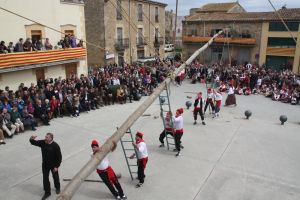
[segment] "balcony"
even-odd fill
[[[241,45],[255,45],[256,43],[256,39],[254,38],[237,38],[223,37],[219,37],[214,40],[214,43],[227,43]],[[191,36],[183,36],[183,38],[182,38],[184,43],[204,43],[208,42],[211,38],[211,37]]]
[[[158,48],[162,45],[164,44],[164,37],[155,37],[154,43],[154,47]]]
[[[266,54],[268,55],[283,56],[294,56],[295,54],[295,48],[288,48],[272,47],[267,47],[267,49]]]
[[[114,45],[116,49],[116,50],[121,51],[126,50],[124,49],[129,48],[129,38],[125,38],[121,39],[116,39],[115,41],[115,45]]]
[[[148,42],[147,44],[148,38],[146,37],[139,37],[138,36],[137,41],[136,43],[138,48],[141,48],[148,44]]]
[[[16,53],[0,54],[0,71],[4,72],[7,71],[16,71],[24,69],[28,69],[37,67],[42,66],[50,66],[60,64],[75,62],[86,57],[86,49],[82,48],[70,48],[68,49],[62,49],[43,51],[38,51],[24,52]]]

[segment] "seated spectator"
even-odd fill
[[[39,98],[37,101],[37,105],[35,107],[35,114],[34,116],[42,121],[44,125],[50,125],[49,122],[49,120],[47,110],[45,106],[46,105],[43,105],[41,100]]]
[[[7,46],[8,50],[8,53],[13,53],[14,51],[14,47],[13,42],[9,42],[9,45]]]
[[[18,113],[18,109],[17,106],[14,106],[11,113],[11,119],[12,123],[16,126],[16,131],[17,133],[24,132],[24,125],[21,120],[21,116],[19,112]]]
[[[80,40],[78,44],[77,43],[77,47],[84,47],[83,44],[83,40]]]
[[[122,87],[120,85],[117,89],[117,99],[118,103],[122,104],[127,102],[126,101],[125,93]]]
[[[1,124],[1,121],[0,124],[0,145],[5,144],[7,143],[4,141],[4,136]],[[2,123],[3,123],[3,122],[2,121]]]
[[[24,110],[23,108],[21,115],[21,119],[23,123],[25,128],[28,127],[32,127],[30,128],[34,131],[37,129],[35,128],[37,125],[37,123],[33,115],[28,112],[27,106],[24,106]]]
[[[16,44],[14,50],[14,52],[23,52],[24,51],[23,44],[23,38],[20,38],[18,42]]]
[[[50,43],[49,38],[46,38],[46,40],[44,44],[45,49],[48,50],[52,50],[53,48],[52,44]]]
[[[30,38],[27,38],[23,45],[23,48],[25,52],[32,51],[32,44]]]
[[[6,42],[2,41],[0,43],[0,54],[7,53],[8,53],[8,49],[5,45],[5,43]]]
[[[3,119],[2,120],[3,122],[2,126],[2,130],[4,130],[7,134],[9,138],[12,138],[15,133],[16,129],[16,126],[11,122],[11,118],[10,113],[6,110],[8,109],[4,108],[3,111],[0,111],[0,116],[1,114]]]

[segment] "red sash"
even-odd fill
[[[146,165],[148,161],[148,157],[144,158],[138,160],[142,162],[143,169],[147,168],[146,167]]]
[[[101,170],[97,169],[97,173],[99,174],[102,173],[106,173],[108,174],[108,178],[111,184],[113,184],[117,183],[117,178],[111,166],[110,166],[104,170]]]
[[[179,133],[183,134],[183,129],[178,129],[180,130],[177,130],[176,129],[175,134],[181,134]]]

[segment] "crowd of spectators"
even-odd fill
[[[81,75],[80,77],[73,75],[65,79],[59,78],[42,80],[38,80],[36,85],[33,83],[29,86],[25,86],[22,82],[16,91],[11,90],[7,85],[4,90],[0,90],[0,143],[4,142],[4,138],[2,132],[8,137],[12,138],[15,135],[21,133],[26,129],[36,130],[36,128],[39,124],[50,125],[51,119],[64,116],[73,117],[79,117],[81,113],[98,109],[101,107],[116,104],[124,104],[128,102],[139,101],[142,96],[150,95],[155,87],[169,74],[172,69],[170,63],[163,62],[158,60],[150,67],[127,65],[122,66],[114,65],[105,66],[90,72],[88,76]]]
[[[78,44],[77,42],[76,44],[76,39],[74,35],[67,35],[62,39],[61,39],[57,44],[53,46],[50,42],[49,38],[45,38],[45,42],[43,43],[41,39],[33,40],[29,39],[31,38],[27,38],[25,42],[24,42],[23,38],[20,38],[16,44],[14,46],[13,42],[9,42],[8,46],[6,46],[5,41],[1,41],[0,44],[0,54],[7,53],[22,52],[37,51],[48,50],[64,48],[68,48],[83,47],[83,40],[79,40]]]
[[[192,83],[196,83],[198,81],[207,82],[205,81],[211,82],[212,86],[218,88],[223,92],[227,90],[229,83],[234,87],[235,94],[242,95],[261,94],[275,101],[278,101],[295,105],[299,104],[300,98],[300,76],[296,74],[289,70],[285,70],[277,71],[263,67],[258,67],[249,63],[245,63],[244,65],[234,66],[228,66],[226,67],[215,64],[213,65],[203,65],[198,62],[194,62],[194,63],[190,65],[187,72],[189,77],[192,79]]]

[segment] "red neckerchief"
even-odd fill
[[[136,144],[138,144],[142,142],[144,142],[144,140],[140,138],[136,139]]]

